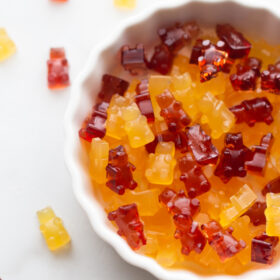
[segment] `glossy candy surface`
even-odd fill
[[[14,43],[8,35],[5,29],[4,28],[0,28],[0,61],[2,61],[8,58],[15,53],[16,49],[15,43]]]
[[[280,92],[280,60],[273,65],[272,64],[268,65],[268,69],[263,71],[261,74],[261,87],[262,89],[272,93],[279,94]]]
[[[267,207],[265,211],[266,221],[267,221],[266,226],[266,231],[267,235],[272,236],[280,236],[280,194],[268,193],[266,196],[266,201]]]
[[[276,177],[278,178],[275,178],[266,184],[266,185],[262,191],[262,193],[264,196],[268,193],[280,193],[280,177]]]
[[[265,211],[266,207],[267,207],[265,202],[256,201],[252,206],[244,215],[245,215],[249,216],[251,223],[253,223],[254,226],[257,226],[262,224],[266,224],[266,219],[264,211]]]

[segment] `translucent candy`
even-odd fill
[[[213,96],[210,92],[206,92],[198,103],[199,109],[202,114],[201,121],[202,124],[208,124],[211,130],[211,137],[215,139],[219,138],[225,133],[229,132],[232,127],[233,127],[235,122],[235,118],[233,114],[226,106],[223,101],[219,100]]]
[[[2,61],[8,58],[15,53],[16,49],[16,47],[14,43],[8,35],[5,29],[4,28],[0,28],[0,61]]]
[[[203,172],[200,166],[196,164],[196,163],[190,154],[187,154],[187,155],[179,159],[179,166],[181,173],[180,180],[183,181],[188,192],[188,197],[193,198],[202,194],[210,190],[211,186],[209,182]]]
[[[40,224],[40,230],[42,233],[49,249],[53,251],[57,250],[66,245],[71,241],[71,239],[68,233],[64,227],[61,219],[57,217],[56,216],[53,210],[49,207],[46,208],[41,210],[37,212],[37,216]]]
[[[273,65],[272,64],[268,65],[268,69],[263,71],[261,74],[261,86],[262,90],[266,90],[269,92],[277,94],[280,94],[280,60]]]
[[[266,196],[266,201],[267,207],[265,211],[266,221],[266,232],[268,236],[280,236],[280,194],[268,193]]]
[[[50,51],[50,58],[47,62],[48,70],[48,87],[51,89],[58,89],[63,88],[69,86],[70,82],[69,77],[69,69],[68,60],[66,59],[65,52],[64,48],[51,48]]]
[[[264,122],[269,125],[273,122],[273,118],[271,114],[273,109],[273,107],[269,101],[266,97],[261,97],[263,98],[256,98],[242,101],[242,103],[234,106],[230,108],[230,111],[235,115],[236,119],[236,123],[240,123],[244,122],[248,124],[250,126],[254,126],[256,122]]]
[[[109,213],[108,215],[108,219],[115,222],[119,228],[118,233],[119,235],[124,237],[131,248],[135,250],[139,249],[142,246],[146,244],[146,239],[144,235],[144,231],[143,224],[139,217],[137,206],[134,202],[133,204],[125,205],[120,207],[116,210]]]
[[[227,227],[235,220],[239,217],[243,215],[254,203],[257,199],[256,195],[246,183],[236,194],[230,197],[231,204],[220,213],[220,223],[222,227]]]
[[[218,159],[219,153],[216,147],[212,144],[211,137],[209,136],[204,132],[199,124],[193,126],[188,128],[187,131],[188,145],[195,159],[199,164],[203,165],[212,164],[216,164]]]
[[[109,151],[109,163],[106,168],[108,180],[106,184],[110,189],[120,195],[124,194],[126,188],[132,190],[137,187],[137,183],[133,179],[132,173],[135,169],[135,166],[128,162],[128,157],[125,149],[123,146],[119,146]]]
[[[257,226],[262,224],[266,224],[266,218],[264,212],[267,207],[265,202],[256,201],[252,206],[244,215],[245,215],[249,216],[251,223],[253,223],[254,226]]]
[[[136,0],[114,0],[114,3],[116,7],[125,8],[131,9],[135,8],[136,4]]]
[[[174,143],[170,142],[160,142],[157,146],[154,154],[149,154],[149,158],[146,171],[145,170],[145,175],[148,181],[153,184],[168,185],[172,184],[174,176],[174,169],[176,164],[176,160],[174,158],[175,151],[175,147]]]
[[[222,261],[226,261],[225,260],[232,257],[245,248],[246,244],[243,240],[237,241],[232,235],[233,230],[232,228],[224,229],[219,225],[219,223],[213,220],[214,221],[211,221],[206,224],[202,225],[202,230],[203,232],[206,236],[210,245],[217,253]]]
[[[264,196],[268,193],[280,193],[280,176],[278,177],[277,177],[268,183],[267,184],[262,191],[262,193]]]

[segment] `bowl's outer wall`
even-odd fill
[[[188,271],[176,270],[166,270],[156,263],[153,259],[137,254],[131,250],[124,240],[118,236],[112,226],[107,220],[105,212],[93,196],[91,182],[88,173],[88,158],[80,143],[78,132],[86,116],[90,113],[100,87],[101,78],[104,73],[119,74],[118,69],[119,61],[116,61],[120,47],[125,44],[133,45],[140,42],[149,48],[155,43],[156,31],[160,26],[167,26],[177,21],[184,21],[195,20],[200,23],[212,26],[217,23],[231,23],[244,33],[263,38],[272,43],[280,43],[280,33],[278,29],[280,22],[278,17],[265,8],[264,2],[255,0],[254,7],[245,6],[234,1],[230,2],[216,1],[200,1],[174,0],[156,5],[134,19],[130,19],[121,26],[109,37],[104,39],[104,43],[94,48],[86,66],[73,85],[71,99],[65,117],[66,144],[65,151],[66,163],[72,176],[74,192],[78,200],[87,213],[94,229],[100,237],[113,246],[116,250],[127,262],[147,270],[162,280],[191,280],[207,278],[224,280],[229,279],[249,280],[280,279],[280,266],[278,265],[268,270],[251,271],[245,274],[233,277],[229,276],[213,276],[205,277]],[[121,77],[126,78],[126,74],[121,73]]]

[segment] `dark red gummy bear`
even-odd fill
[[[280,193],[280,176],[272,180],[266,185],[262,191],[262,193],[264,196],[268,193]]]
[[[180,180],[184,182],[186,188],[188,193],[189,198],[193,198],[202,194],[209,191],[211,187],[211,186],[207,178],[204,174],[201,168],[194,160],[190,154],[185,154],[187,155],[179,159],[179,166],[181,173]]]
[[[266,203],[258,201],[253,204],[253,206],[243,215],[245,215],[249,216],[251,223],[253,223],[254,226],[257,226],[262,224],[266,224],[266,217],[264,212],[267,207]]]
[[[101,89],[98,96],[102,101],[105,101],[109,103],[113,95],[116,94],[123,95],[126,91],[128,89],[129,83],[126,81],[114,76],[108,74],[104,74],[102,78],[102,84]]]
[[[146,61],[145,52],[143,44],[137,44],[135,48],[131,48],[128,46],[123,46],[121,50],[121,63],[125,70],[130,72],[132,75],[136,75],[140,74],[144,72],[146,68]]]
[[[192,216],[198,212],[200,208],[200,204],[199,200],[195,198],[193,199],[187,198],[183,190],[180,190],[177,194],[174,190],[167,188],[159,195],[159,200],[163,205],[167,207],[168,211],[172,213],[173,215],[180,214],[186,215],[188,216]]]
[[[272,237],[268,236],[265,232],[263,234],[254,238],[253,238],[252,242],[251,257],[251,261],[254,262],[265,264],[271,264],[273,263],[273,259],[276,254],[275,248],[279,242],[279,238],[277,237]]]
[[[261,76],[260,75],[261,61],[257,58],[251,57],[245,59],[242,64],[237,64],[236,67],[236,73],[231,75],[230,77],[231,83],[234,89],[234,90],[238,91],[239,90],[243,91],[248,90],[255,90],[256,86],[257,77]]]
[[[199,124],[197,124],[193,126],[188,128],[187,131],[188,145],[195,159],[199,164],[203,165],[212,164],[216,164],[218,159],[219,153],[216,147],[212,144],[211,137],[204,132]]]
[[[155,116],[154,118],[154,113],[150,97],[149,88],[149,83],[147,79],[146,79],[144,80],[143,80],[138,84],[136,88],[136,92],[135,101],[139,108],[139,109],[144,116],[146,117],[148,122],[154,122]]]
[[[119,229],[118,234],[125,237],[130,247],[135,250],[140,248],[141,246],[146,244],[146,239],[144,235],[144,231],[143,224],[140,220],[137,206],[134,202],[133,204],[125,205],[120,207],[116,210],[109,213],[107,218],[111,221],[115,221]]]
[[[267,158],[271,148],[273,140],[273,136],[270,132],[262,137],[260,144],[252,147],[252,158],[248,161],[245,162],[245,165],[248,170],[257,172],[262,173],[265,167],[267,160]]]
[[[48,67],[48,87],[51,89],[56,89],[63,88],[69,85],[70,84],[69,75],[69,68],[68,61],[65,56],[65,52],[64,48],[51,48],[50,51],[50,58],[47,63]]]
[[[173,60],[173,55],[166,45],[162,44],[155,47],[154,53],[149,63],[149,68],[154,70],[164,75],[168,74],[170,71],[172,66]]]
[[[124,194],[125,190],[128,189],[132,190],[137,187],[137,183],[133,179],[132,171],[136,170],[135,166],[128,162],[128,156],[126,152],[124,147],[120,145],[114,149],[109,150],[109,163],[106,168],[108,180],[106,184],[110,189],[120,195]]]
[[[250,160],[252,153],[243,143],[242,133],[228,133],[225,137],[225,147],[222,151],[219,163],[214,173],[217,176],[226,184],[231,178],[235,176],[240,177],[246,177],[245,161]]]
[[[176,131],[178,131],[186,127],[191,121],[191,120],[188,115],[187,115],[183,109],[181,102],[177,101],[174,97],[170,92],[169,90],[165,90],[164,92],[156,97],[158,103],[161,109],[160,114],[165,120],[168,126],[168,128],[171,132]]]
[[[216,31],[219,38],[226,43],[226,49],[229,53],[229,57],[235,59],[237,58],[241,58],[248,55],[250,51],[251,47],[251,43],[245,39],[242,33],[238,32],[234,27],[229,24],[218,24],[216,27]]]
[[[202,230],[205,234],[208,240],[209,244],[217,253],[222,261],[232,257],[243,249],[245,248],[246,244],[243,240],[238,241],[232,236],[233,228],[223,229],[219,223],[213,220],[206,224],[202,225]]]
[[[273,122],[273,118],[271,114],[273,110],[273,106],[272,105],[266,97],[262,97],[260,98],[256,98],[244,101],[239,104],[234,106],[230,108],[230,111],[235,114],[236,119],[236,123],[240,123],[245,122],[250,126],[255,126],[253,125],[257,122],[264,122],[269,125]]]
[[[175,238],[180,240],[181,242],[182,248],[181,250],[182,254],[189,255],[190,251],[194,251],[197,253],[201,253],[204,248],[206,244],[206,239],[200,230],[199,225],[197,222],[193,222],[191,217],[186,215],[178,214],[173,217],[176,228],[175,234]]]
[[[268,69],[262,72],[261,75],[261,88],[268,91],[276,94],[280,94],[280,60],[273,65],[272,64],[268,65]]]

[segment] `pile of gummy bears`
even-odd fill
[[[270,45],[262,40],[247,39],[230,24],[219,24],[214,28],[200,28],[195,21],[158,29],[159,40],[149,58],[142,43],[135,46],[123,46],[120,51],[121,65],[131,76],[130,81],[108,74],[103,75],[101,88],[91,115],[87,117],[79,133],[84,148],[89,156],[89,170],[95,195],[108,213],[108,219],[118,227],[118,234],[125,238],[131,248],[153,258],[164,267],[189,269],[202,274],[228,273],[236,275],[248,270],[272,264],[277,252],[280,233],[280,149],[279,107],[280,97],[280,62],[276,62],[280,52],[280,47]]]

